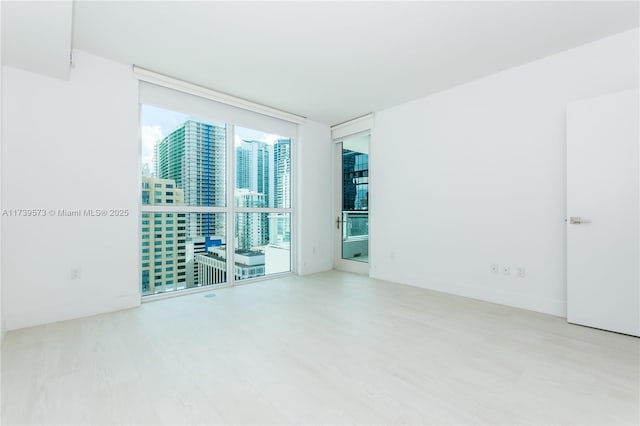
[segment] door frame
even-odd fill
[[[640,337],[640,308],[638,286],[638,258],[640,251],[637,238],[640,227],[638,200],[638,163],[638,116],[640,93],[636,88],[571,102],[567,107],[566,244],[567,302],[567,322]],[[605,204],[610,207],[606,214],[598,208]]]
[[[371,206],[370,199],[368,204],[369,220],[369,234],[368,243],[369,247],[368,262],[364,262],[342,259],[342,224],[338,225],[337,219],[342,217],[342,149],[344,140],[360,136],[369,136],[369,194],[371,187],[371,131],[368,129],[363,131],[358,132],[334,139],[333,150],[334,148],[333,159],[333,206],[332,210],[333,214],[333,239],[334,255],[333,261],[334,269],[368,276],[370,271],[371,259]]]

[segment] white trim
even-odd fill
[[[294,275],[296,274],[292,271],[293,267],[292,266],[290,271],[288,271],[275,273],[246,279],[234,280],[234,287],[241,285],[251,284],[259,282],[268,281],[276,279],[283,278]]]
[[[333,140],[334,144],[342,143],[347,140],[349,139],[356,138],[364,136],[371,136],[371,131],[372,130],[368,129],[362,131],[342,136]]]
[[[374,127],[374,114],[372,113],[359,117],[346,122],[331,126],[332,139],[335,140],[359,133],[368,131]]]
[[[133,65],[133,70],[134,76],[140,80],[165,87],[177,90],[224,104],[250,111],[298,124],[306,122],[306,117],[294,114],[247,100],[177,79],[170,77]]]
[[[225,283],[201,286],[185,289],[175,290],[167,292],[152,294],[142,296],[141,303],[147,303],[161,300],[176,297],[212,292],[223,289],[231,288],[243,285],[283,278],[294,275],[292,271],[287,272],[277,273],[257,277],[240,280],[227,281]]]
[[[232,287],[233,285],[227,281],[226,283],[208,285],[182,289],[174,290],[166,292],[144,295],[142,296],[141,303],[145,303],[152,302],[175,297],[190,295],[201,293],[210,292],[221,289],[226,288]]]

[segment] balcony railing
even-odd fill
[[[369,218],[368,211],[343,211],[342,214],[343,228],[342,237],[343,241],[361,240],[368,238],[368,232],[369,228],[368,223]]]

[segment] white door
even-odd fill
[[[567,107],[567,316],[569,322],[632,335],[640,336],[640,246],[639,115],[639,94],[636,89],[575,102]]]
[[[369,266],[369,134],[354,135],[339,141],[335,144],[335,190],[336,198],[334,204],[336,206],[334,219],[335,247],[335,255],[334,264],[337,269],[368,275]]]

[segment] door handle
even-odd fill
[[[342,221],[339,215],[338,217],[337,215],[336,224],[337,229],[340,229],[340,224]]]
[[[591,221],[585,218],[579,217],[570,217],[569,219],[569,223],[572,224],[580,224],[591,223]]]

